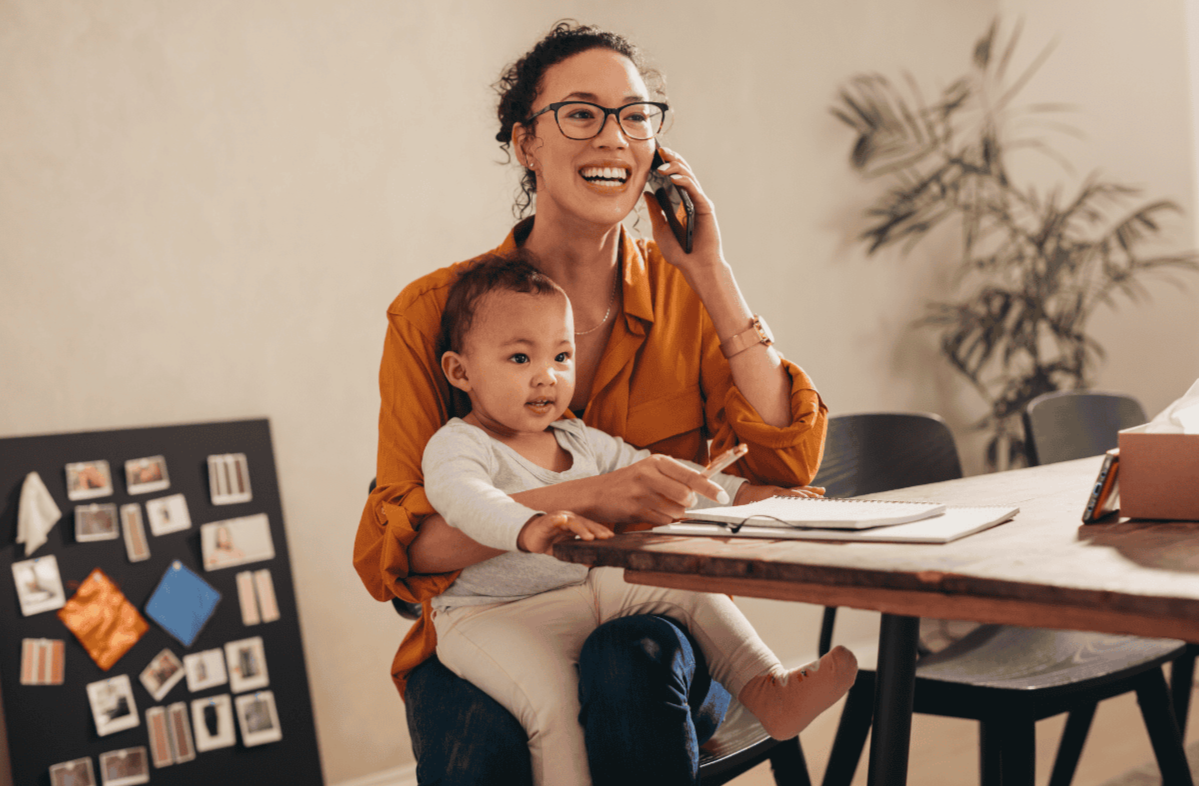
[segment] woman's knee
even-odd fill
[[[526,733],[515,717],[474,685],[454,674],[434,657],[419,666],[410,674],[405,695],[405,702],[410,736],[417,762],[419,783],[437,783],[443,785],[499,782],[532,785],[532,775]]]
[[[624,689],[631,693],[643,690],[647,679],[656,682],[666,678],[685,694],[696,672],[697,657],[702,657],[681,624],[660,616],[634,615],[612,620],[598,627],[584,643],[579,659],[581,699],[585,690],[602,684],[607,691]]]

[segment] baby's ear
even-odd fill
[[[447,351],[441,357],[441,367],[444,374],[451,385],[465,392],[469,393],[471,389],[464,360],[457,352]]]

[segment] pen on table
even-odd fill
[[[748,445],[741,443],[724,452],[711,461],[701,472],[702,477],[708,478],[726,468],[745,455],[748,451]],[[718,499],[721,504],[729,504],[729,499],[726,491],[722,489]]]

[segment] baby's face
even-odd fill
[[[487,428],[497,433],[510,435],[543,431],[567,409],[573,395],[575,382],[573,319],[568,299],[562,294],[538,295],[501,291],[487,294],[477,308],[473,324],[464,339],[462,361],[465,367],[473,415]]]

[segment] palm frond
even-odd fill
[[[831,113],[855,132],[850,163],[866,177],[884,177],[889,185],[866,212],[866,226],[858,235],[870,254],[898,243],[906,255],[940,226],[955,225],[961,236],[960,262],[954,267],[954,297],[929,303],[915,325],[935,332],[942,356],[978,393],[988,409],[975,425],[992,433],[987,448],[988,461],[1016,461],[1023,444],[1016,421],[1028,402],[1040,393],[1089,386],[1105,353],[1086,327],[1095,309],[1148,300],[1148,280],[1162,280],[1181,287],[1199,272],[1199,252],[1144,254],[1161,237],[1164,217],[1181,210],[1169,199],[1128,206],[1140,191],[1091,173],[1068,195],[1059,187],[1043,190],[1013,183],[1007,172],[1008,155],[1025,150],[1047,156],[1073,174],[1072,164],[1034,129],[1082,137],[1081,131],[1054,116],[1074,110],[1069,104],[1046,102],[1015,107],[1014,99],[1045,63],[1057,44],[1052,41],[1011,83],[1004,83],[1022,30],[1020,23],[1004,38],[997,18],[975,45],[970,73],[945,87],[931,104],[926,104],[920,87],[908,73],[902,91],[880,75],[855,76],[840,92]]]

